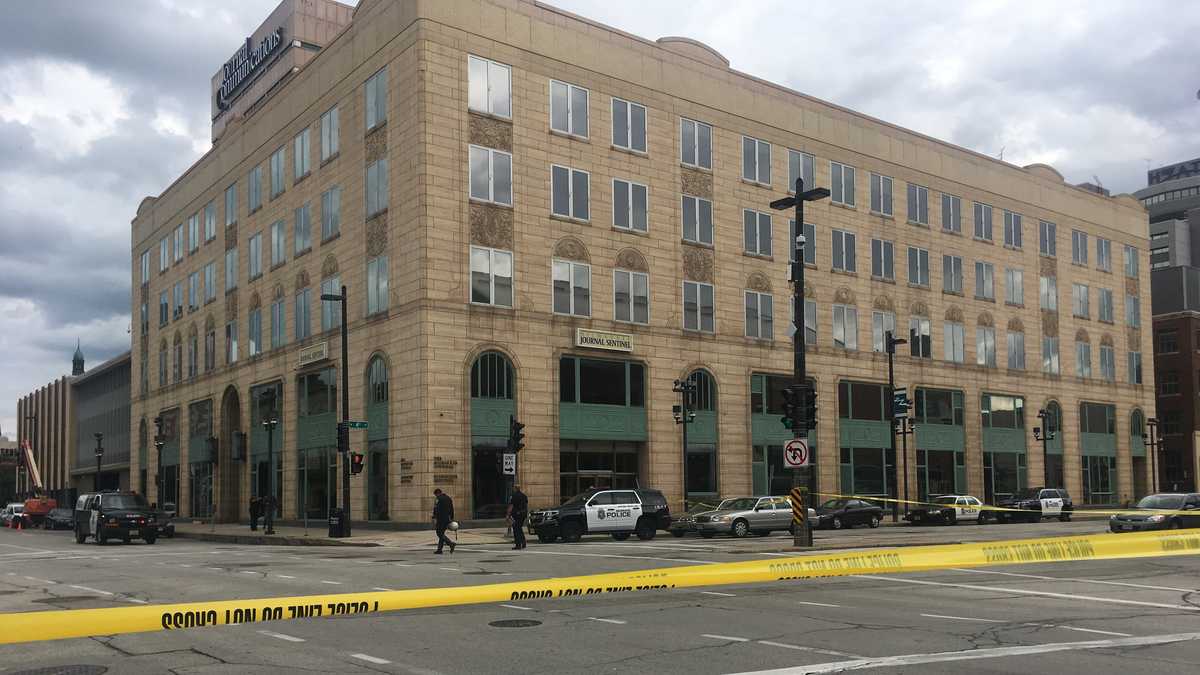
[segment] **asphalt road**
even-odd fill
[[[1200,660],[1200,556],[1015,566],[683,590],[656,595],[622,595],[409,611],[383,615],[281,622],[0,646],[0,673],[18,673],[56,666],[95,666],[116,673],[388,672],[393,673],[647,673],[840,672],[859,668],[892,673],[1194,673]],[[579,544],[538,546],[517,553],[502,545],[463,546],[453,555],[433,556],[431,544],[367,548],[232,546],[185,540],[161,540],[157,545],[75,545],[68,533],[0,531],[0,613],[458,585],[780,556],[790,540],[782,535],[744,540],[661,537],[650,542],[591,539]],[[948,541],[1009,538],[1099,531],[1102,523],[1087,522],[887,529],[820,534],[844,539],[849,548],[942,538]],[[493,623],[515,620],[526,627],[499,627]]]

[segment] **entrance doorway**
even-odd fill
[[[326,519],[337,496],[335,481],[337,474],[337,454],[335,448],[324,447],[298,450],[298,469],[297,512],[303,517],[320,520]],[[264,483],[260,488],[262,494],[266,494],[268,489]]]
[[[221,411],[221,427],[219,449],[218,474],[216,484],[219,493],[217,517],[222,522],[238,522],[243,515],[248,516],[248,505],[243,506],[240,494],[245,458],[244,453],[240,399],[237,389],[231,386],[227,388],[222,398]]]
[[[484,437],[475,437],[472,449],[472,478],[474,511],[473,516],[480,519],[502,518],[506,512],[507,495],[507,477],[502,474],[502,455],[506,449],[505,444],[500,439],[490,440]]]

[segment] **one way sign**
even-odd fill
[[[795,468],[808,467],[810,455],[808,444],[806,439],[791,439],[786,442],[783,448],[784,456],[784,466],[791,468]]]

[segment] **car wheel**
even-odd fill
[[[671,533],[674,537],[678,538],[682,538],[686,534],[684,530],[672,530]]]
[[[706,539],[711,539],[715,536],[715,532],[709,532],[705,531],[700,533],[703,538]]]
[[[175,532],[174,528],[170,528],[172,529],[167,530],[165,534],[166,538],[172,538],[172,540],[175,536]]]
[[[86,535],[80,530],[76,528],[75,535],[75,540],[77,544],[84,544],[86,540]]]
[[[1071,514],[1069,513],[1064,513],[1059,516],[1060,523],[1061,522],[1069,522],[1071,519]]]
[[[654,524],[650,519],[644,517],[638,521],[635,529],[636,535],[639,540],[646,541],[651,540],[655,537],[656,531]]]
[[[868,524],[870,528],[877,528],[880,523],[880,516],[873,514],[870,518]]]
[[[581,538],[583,531],[582,525],[579,522],[572,520],[561,523],[560,532],[562,540],[567,543],[571,543],[578,542]]]
[[[619,533],[612,533],[612,538],[617,541],[625,541],[629,539],[631,533],[625,532]]]
[[[986,511],[981,511],[977,518],[977,524],[982,525],[987,524],[988,520],[988,515]]]
[[[732,525],[731,533],[734,537],[743,538],[747,536],[750,531],[748,522],[743,519],[736,519]]]
[[[157,535],[150,535],[146,537],[145,536],[144,540],[146,544],[151,545],[155,544],[157,540]]]
[[[911,524],[914,526],[922,525],[924,520],[923,516],[920,514],[914,514],[911,520]]]
[[[951,526],[956,525],[957,521],[957,516],[953,512],[946,517],[945,521],[946,525]]]
[[[843,522],[841,516],[834,516],[831,521],[831,527],[835,530],[839,530],[843,528]]]
[[[543,544],[550,544],[555,542],[559,538],[555,535],[538,533],[537,536],[539,542]]]

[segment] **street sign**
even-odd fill
[[[368,421],[347,421],[346,424],[348,428],[353,429],[368,429]]]
[[[502,471],[503,475],[509,475],[516,476],[516,453],[503,453],[502,462]]]
[[[807,439],[791,439],[786,442],[783,448],[784,456],[784,466],[791,468],[795,468],[808,467],[810,455]]]
[[[906,389],[898,388],[893,391],[893,417],[898,418],[907,417],[909,405],[909,401]]]

